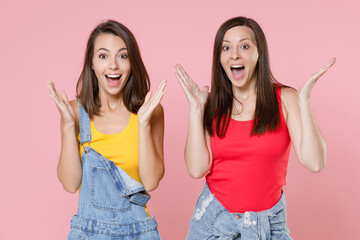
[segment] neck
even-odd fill
[[[256,96],[256,85],[254,80],[252,81],[251,81],[247,84],[241,87],[234,87],[232,88],[234,97],[235,98],[241,102],[245,102],[249,99],[250,99],[254,96]]]
[[[121,94],[114,96],[106,94],[99,94],[101,106],[101,112],[112,112],[123,107],[124,105],[123,101],[122,96]]]

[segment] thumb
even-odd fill
[[[203,92],[207,92],[208,94],[209,90],[209,87],[208,86],[204,86],[203,91]]]
[[[148,103],[152,95],[152,94],[150,90],[146,95],[144,101],[144,103],[142,104],[144,104]]]

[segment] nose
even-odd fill
[[[118,69],[118,63],[116,58],[113,58],[110,62],[110,66],[109,67],[111,70]]]
[[[237,59],[241,58],[240,50],[237,48],[233,48],[231,53],[231,57],[233,60],[237,60]]]

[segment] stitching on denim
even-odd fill
[[[91,177],[91,203],[93,207],[100,210],[116,212],[126,212],[130,210],[131,210],[131,205],[129,201],[126,202],[127,206],[123,208],[113,207],[109,207],[101,206],[95,199],[95,183],[94,185],[95,179],[95,170],[100,170],[100,169],[107,172],[105,168],[93,167],[92,166]]]
[[[138,232],[135,235],[134,233],[124,234],[123,233],[115,234],[109,233],[109,231],[105,230],[104,231],[94,230],[91,232],[94,234],[98,234],[108,236],[139,236],[143,234],[155,231],[159,231],[157,230],[157,226],[153,226],[149,229],[144,231]],[[72,229],[78,229],[76,230],[86,231],[86,228],[81,226],[71,226]],[[123,224],[126,225],[131,225],[129,224]],[[86,237],[86,233],[84,236]]]

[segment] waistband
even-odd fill
[[[247,214],[245,215],[262,215],[273,216],[282,211],[285,209],[286,209],[286,202],[284,193],[282,193],[281,197],[277,203],[271,208],[267,210],[257,212],[247,211],[243,213],[230,213],[240,216]],[[211,192],[207,184],[207,182],[204,187],[204,193],[208,195],[212,195],[214,196],[214,200],[217,202],[219,207],[224,208],[225,208],[216,198]]]
[[[289,236],[289,232],[287,224],[286,207],[285,197],[283,193],[279,201],[270,209],[258,212],[249,211],[242,213],[232,213],[227,210],[211,192],[206,183],[200,196],[193,215],[189,232],[187,239],[205,239],[206,237],[213,236],[218,237],[218,239],[233,239],[241,237],[241,239],[270,239],[280,237],[281,234],[286,234],[283,236]],[[291,239],[290,237],[283,239]]]
[[[113,222],[105,222],[83,218],[76,215],[71,218],[71,228],[80,230],[85,231],[87,235],[91,236],[93,234],[100,234],[112,236],[131,236],[138,235],[143,233],[157,230],[157,223],[154,217],[148,219],[144,221],[138,221],[133,223],[127,224],[120,224]]]

